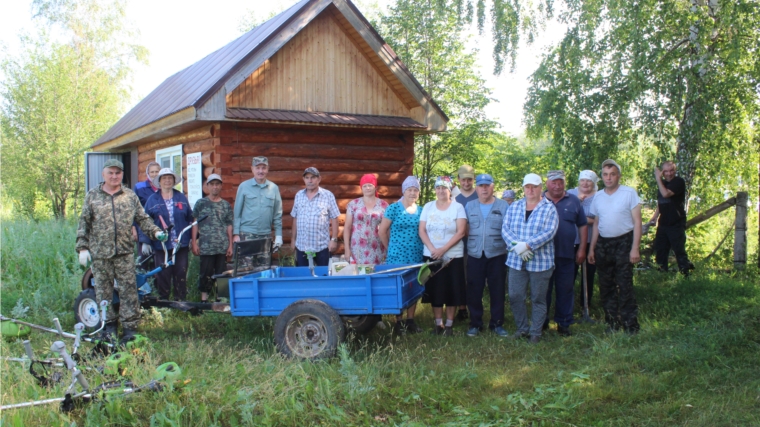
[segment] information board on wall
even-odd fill
[[[194,207],[196,201],[203,197],[203,192],[202,188],[203,184],[203,178],[202,155],[201,151],[196,153],[191,153],[186,155],[187,169],[187,190],[188,200],[191,207]]]

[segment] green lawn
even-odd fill
[[[108,402],[94,402],[68,414],[60,414],[54,405],[1,413],[1,426],[83,425],[88,426],[153,425],[157,426],[316,425],[537,425],[714,426],[760,425],[760,289],[756,267],[736,276],[710,272],[708,266],[700,266],[691,279],[646,271],[637,273],[636,282],[642,332],[633,338],[621,333],[605,335],[603,325],[574,325],[574,337],[560,338],[552,328],[538,346],[484,334],[476,338],[465,337],[466,324],[455,324],[456,337],[446,338],[426,334],[395,338],[386,330],[376,329],[366,336],[352,337],[333,360],[311,363],[283,359],[275,352],[272,337],[273,318],[235,318],[215,313],[196,317],[174,311],[145,312],[142,331],[152,340],[141,361],[130,366],[128,374],[136,383],[148,381],[152,368],[166,361],[176,361],[191,381],[183,388],[154,393],[147,392]],[[60,317],[67,331],[73,329],[72,301],[78,292],[81,271],[73,251],[75,225],[51,222],[32,226],[26,223],[5,221],[2,226],[2,314],[9,316],[17,304],[30,307],[26,319],[49,326],[51,317]],[[43,390],[19,363],[1,362],[2,404],[62,396],[65,385]],[[35,332],[30,336],[38,356],[56,339],[53,335]],[[20,357],[24,352],[20,342],[1,342],[2,356]],[[428,330],[432,325],[431,310],[425,305],[417,319]],[[88,371],[89,382],[97,384],[108,379]],[[507,310],[507,330],[514,331],[511,313]]]

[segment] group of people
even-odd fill
[[[487,285],[490,297],[490,330],[500,337],[510,336],[503,326],[507,294],[517,328],[512,337],[538,342],[549,325],[548,311],[554,301],[554,318],[559,334],[568,336],[573,322],[574,287],[579,265],[587,263],[588,294],[582,297],[591,301],[594,275],[598,272],[602,304],[609,329],[636,333],[639,329],[632,279],[633,265],[638,262],[642,226],[640,201],[635,189],[620,185],[621,168],[613,159],[602,163],[603,191],[598,191],[598,176],[591,170],[580,171],[578,188],[567,190],[564,171],[549,171],[545,179],[532,172],[523,177],[523,198],[517,201],[514,190],[505,190],[501,198],[494,197],[494,178],[488,174],[476,174],[472,167],[464,164],[458,171],[459,188],[447,177],[439,177],[434,183],[436,199],[419,207],[421,184],[413,175],[402,181],[402,198],[391,204],[379,198],[377,177],[367,173],[359,181],[362,196],[348,203],[342,235],[346,258],[358,264],[390,264],[405,265],[437,261],[421,301],[431,305],[434,317],[433,334],[452,336],[454,321],[469,319],[468,336],[476,336],[484,330],[483,294]],[[177,246],[175,264],[157,275],[157,288],[161,299],[186,299],[188,252],[200,257],[199,288],[203,302],[209,298],[214,275],[223,272],[235,242],[274,236],[274,247],[283,245],[281,194],[277,185],[267,179],[269,164],[267,157],[253,157],[252,166],[253,178],[238,185],[234,209],[221,196],[223,177],[213,173],[206,180],[208,195],[191,206],[182,192],[175,189],[182,177],[154,162],[147,166],[147,180],[137,185],[134,192],[122,186],[123,166],[118,160],[108,160],[103,170],[104,182],[86,195],[77,233],[77,250],[83,266],[91,260],[98,302],[112,297],[114,279],[120,284],[120,312],[109,311],[104,335],[116,335],[118,316],[126,339],[133,335],[139,316],[132,251],[136,240],[143,255],[152,255],[157,266],[163,264],[165,247],[170,252]],[[297,266],[327,265],[340,240],[339,211],[334,194],[321,186],[320,170],[310,166],[303,173],[304,187],[293,198],[291,243]],[[652,220],[660,219],[656,240],[668,249],[658,249],[657,262],[666,270],[668,250],[674,249],[682,273],[691,268],[684,250],[683,186],[679,186],[668,161],[655,172],[659,185],[658,208]],[[397,317],[394,329],[401,333],[419,333],[414,304]],[[203,216],[208,218],[178,240],[179,231]],[[529,288],[532,312],[529,321],[526,300]]]

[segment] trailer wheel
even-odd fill
[[[333,357],[337,350],[338,345],[345,339],[345,327],[339,315],[327,304],[321,301],[308,299],[295,302],[284,309],[276,319],[274,330],[275,343],[279,351],[287,356],[303,359],[321,359]]]
[[[80,292],[75,301],[73,306],[76,321],[84,324],[86,329],[97,329],[100,325],[100,314],[99,307],[97,303],[94,288],[90,288]]]
[[[91,268],[87,268],[87,269],[83,275],[81,283],[81,286],[82,290],[93,289],[92,281],[93,277],[93,274]]]
[[[368,333],[382,320],[382,316],[378,315],[362,315],[360,316],[342,316],[343,321],[345,325],[347,330],[352,330],[358,333]]]

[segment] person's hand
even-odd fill
[[[91,257],[89,251],[90,250],[84,249],[79,252],[79,262],[83,267],[87,267],[87,263],[91,262]]]
[[[528,250],[520,254],[521,259],[526,262],[530,261],[534,257],[534,253],[532,251]]]
[[[656,166],[654,169],[654,175],[657,181],[658,179],[658,182],[661,178],[662,174],[662,172],[660,168]]]
[[[516,254],[521,255],[525,252],[530,250],[530,248],[526,242],[512,242],[514,246],[512,250],[512,252],[513,250]]]
[[[595,255],[594,250],[595,249],[591,248],[588,253],[587,258],[588,263],[594,265],[595,263]]]
[[[143,256],[148,256],[152,254],[153,252],[152,246],[150,244],[146,243],[142,243],[141,248],[141,252]]]
[[[296,250],[296,246],[295,239],[291,238],[290,245],[291,250],[294,251]]]
[[[338,245],[337,242],[336,242],[331,239],[328,245],[328,249],[330,253],[334,253],[337,248]]]
[[[352,254],[349,247],[345,245],[344,250],[344,256],[347,262],[351,263],[351,258]]]
[[[233,252],[234,252],[232,243],[228,247],[226,254],[227,257],[229,258],[233,256]]]
[[[630,263],[635,264],[639,262],[640,260],[640,256],[639,249],[637,248],[633,248],[630,252]]]
[[[274,245],[275,250],[277,250],[283,245],[283,241],[282,236],[275,236]]]
[[[133,241],[137,242],[138,240],[138,236],[137,232],[136,227],[132,226],[131,229],[132,237]]]
[[[240,242],[240,236],[238,235],[234,235],[233,238],[233,243],[238,242]]]
[[[156,241],[157,240],[162,242],[166,242],[168,239],[168,235],[166,232],[162,231],[157,231],[154,236]]]
[[[443,258],[446,252],[447,251],[442,248],[435,248],[435,249],[431,251],[431,259],[437,260]]]
[[[199,247],[197,240],[195,240],[191,242],[191,249],[192,253],[196,256],[200,256],[200,252]]]
[[[580,245],[577,251],[576,250],[576,255],[575,260],[576,264],[581,265],[586,259],[586,253],[584,249]]]

